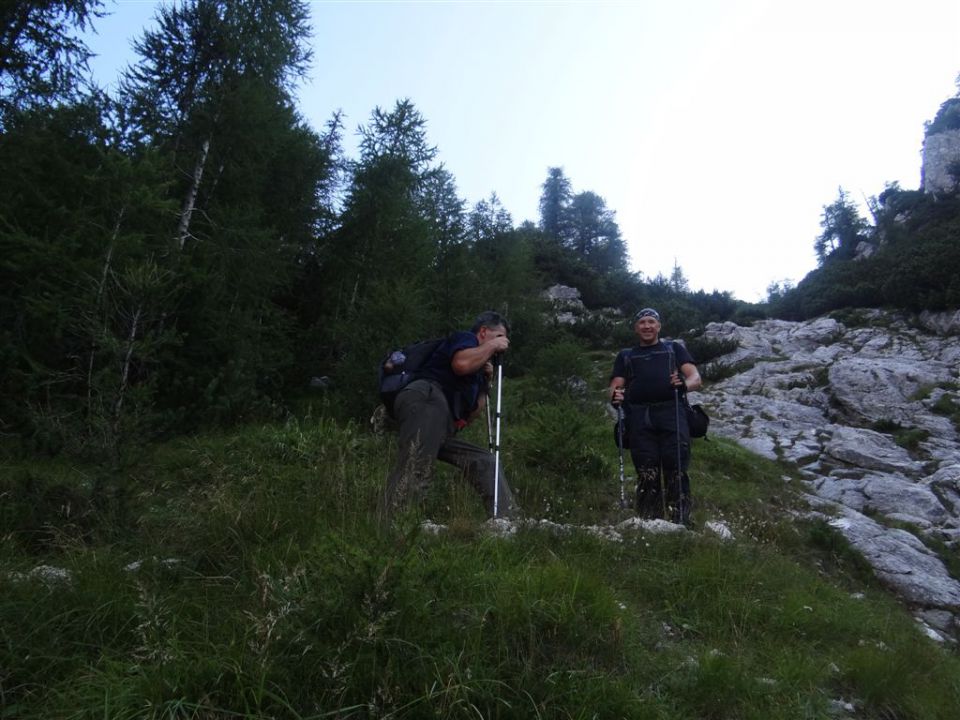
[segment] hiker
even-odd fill
[[[422,495],[432,477],[434,460],[438,459],[458,467],[483,499],[488,515],[494,515],[494,491],[495,457],[491,452],[456,437],[457,432],[483,413],[496,359],[509,348],[509,323],[497,312],[487,311],[477,317],[471,330],[455,332],[442,343],[417,373],[417,378],[404,387],[395,398],[393,412],[399,426],[399,448],[395,466],[388,478],[384,500],[384,514],[388,520],[409,494]],[[511,516],[516,510],[510,489],[501,469],[497,494],[498,516]]]
[[[645,518],[662,518],[664,511],[663,483],[666,478],[666,515],[673,522],[689,525],[692,503],[687,472],[690,459],[690,435],[685,412],[681,412],[682,393],[701,388],[701,377],[688,350],[680,343],[660,340],[660,314],[654,308],[643,308],[633,317],[633,329],[638,339],[637,345],[620,351],[615,360],[609,385],[610,401],[615,407],[623,407],[630,454],[638,475],[636,505],[638,516]]]

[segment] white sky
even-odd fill
[[[539,195],[549,167],[562,166],[575,191],[594,191],[614,210],[631,255],[631,268],[649,278],[679,265],[694,289],[730,291],[742,300],[759,301],[772,281],[799,280],[816,265],[813,247],[823,206],[835,201],[840,185],[858,200],[881,193],[886,182],[898,181],[905,190],[919,188],[924,121],[932,120],[942,102],[956,94],[960,62],[960,2],[952,0],[651,0],[575,2],[555,0],[373,1],[311,2],[315,40],[312,78],[299,94],[301,112],[318,131],[338,108],[345,114],[348,154],[354,154],[353,129],[367,122],[374,107],[391,108],[398,99],[409,98],[428,121],[428,136],[470,206],[496,192],[516,223],[538,220]],[[99,56],[92,65],[101,83],[109,86],[132,55],[129,44],[151,22],[157,3],[150,0],[117,0],[89,43]]]

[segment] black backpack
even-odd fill
[[[701,404],[691,405],[684,391],[680,399],[683,411],[687,418],[690,437],[695,438],[706,438],[710,420],[705,410]],[[619,420],[614,423],[614,440],[616,444],[624,449],[629,449],[629,435],[627,428],[629,418],[625,411],[622,428]],[[626,388],[632,380],[632,367],[628,361],[627,367]],[[670,353],[674,355],[673,340],[661,340],[667,347]],[[629,406],[624,407],[626,411]]]
[[[378,380],[379,394],[389,416],[394,417],[394,402],[397,395],[404,387],[417,378],[417,374],[436,351],[448,338],[442,337],[429,340],[418,341],[392,351],[385,356],[379,365]]]

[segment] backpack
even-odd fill
[[[682,392],[681,403],[687,420],[689,432],[691,438],[706,438],[709,425],[710,419],[702,405],[700,404],[691,405],[687,397],[686,392]],[[672,340],[665,340],[664,342],[668,347],[671,353],[675,353]]]
[[[394,403],[397,394],[411,382],[417,378],[417,374],[436,351],[448,338],[442,337],[412,343],[392,351],[385,356],[379,365],[378,379],[379,396],[385,407],[387,414],[393,419]]]
[[[685,413],[691,438],[706,438],[710,419],[702,405],[698,404],[691,405],[685,393],[682,393],[681,401],[682,411]],[[623,420],[624,427],[621,431],[620,420],[614,423],[614,440],[616,444],[624,449],[629,449],[629,434],[626,428],[630,419],[625,412]],[[632,378],[632,367],[628,362],[627,367],[628,374],[626,378],[628,388]],[[672,355],[674,352],[672,340],[662,340]]]

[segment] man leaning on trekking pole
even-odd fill
[[[458,331],[449,336],[427,361],[415,380],[406,386],[396,397],[394,410],[399,426],[399,447],[395,465],[388,478],[383,501],[383,517],[388,520],[411,494],[419,501],[434,474],[434,462],[438,459],[457,467],[482,498],[489,517],[513,517],[518,511],[511,490],[499,464],[499,448],[483,449],[458,437],[456,433],[484,412],[495,365],[509,347],[509,324],[506,318],[491,310],[480,314],[469,331]]]

